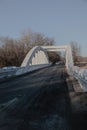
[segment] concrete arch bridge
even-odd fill
[[[87,70],[83,69],[81,69],[73,64],[72,50],[70,45],[65,45],[63,46],[37,46],[31,49],[26,56],[23,61],[20,67],[5,68],[0,70],[0,75],[2,79],[0,79],[0,115],[1,113],[0,122],[0,128],[5,130],[10,129],[20,130],[31,129],[35,129],[50,130],[50,128],[55,129],[55,128],[59,130],[62,129],[62,130],[66,129],[67,130],[71,129],[78,130],[76,129],[83,130],[87,127],[87,94],[82,92],[87,91]],[[58,66],[53,65],[55,66],[50,65],[49,59],[48,58],[47,51],[58,51],[61,50],[65,50],[66,58],[66,64],[65,64],[68,72],[70,76],[75,77],[74,79],[75,83],[77,82],[81,93],[77,94],[73,86],[72,80],[67,81],[67,77],[65,67]],[[44,68],[31,73],[27,73],[29,72],[40,68]],[[71,78],[68,75],[69,79]],[[85,119],[84,117],[85,114]]]
[[[34,65],[45,65],[43,64],[47,65],[46,64],[48,65],[49,63],[48,54],[47,56],[47,51],[51,51],[58,52],[60,50],[65,50],[66,54],[66,66],[68,70],[69,68],[73,67],[73,59],[72,55],[71,46],[69,45],[65,45],[67,46],[36,46],[31,49],[31,51],[29,51],[22,63],[21,66],[22,67],[26,67]]]
[[[61,50],[65,50],[66,58],[66,63],[65,65],[67,69],[68,74],[71,75],[71,76],[76,78],[79,82],[82,88],[84,88],[85,91],[87,91],[87,70],[82,69],[76,66],[74,66],[72,53],[72,49],[70,45],[64,45],[60,46],[36,46],[31,49],[26,56],[23,61],[21,65],[21,66],[16,73],[16,75],[20,75],[26,73],[27,73],[34,70],[48,66],[50,66],[50,63],[48,58],[47,51],[52,51],[57,52]]]

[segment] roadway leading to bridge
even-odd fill
[[[84,129],[87,125],[87,113],[86,106],[87,100],[86,102],[87,97],[86,93],[75,93],[73,86],[67,86],[66,80],[67,76],[65,68],[62,65],[61,67],[57,66],[50,66],[52,67],[45,68],[22,77],[12,79],[3,83],[0,83],[0,111],[0,130],[13,130],[11,129],[18,130],[46,130],[74,130],[84,130]],[[82,104],[84,100],[84,105]],[[83,110],[82,105],[84,108]],[[81,116],[80,114],[81,111]],[[85,119],[84,117],[85,114]]]

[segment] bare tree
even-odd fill
[[[53,38],[49,38],[40,33],[32,33],[31,30],[29,30],[27,31],[22,33],[22,34],[19,41],[21,45],[22,44],[23,44],[25,49],[26,54],[32,47],[37,46],[53,45],[55,44],[55,42]],[[58,56],[54,53],[48,53],[50,54],[47,56],[49,56],[49,60],[53,61],[50,59],[54,59],[53,56],[53,54],[54,54],[55,60]]]
[[[40,46],[38,45],[42,46],[49,45],[54,45],[55,43],[54,39],[52,38],[45,37],[43,34],[39,33],[34,33],[32,39],[32,46]]]
[[[53,45],[55,43],[54,39],[46,37],[43,34],[39,33],[34,33],[31,31],[27,31],[22,33],[21,32],[21,37],[18,39],[13,39],[8,37],[4,37],[0,38],[0,42],[2,45],[0,48],[0,65],[1,67],[6,66],[20,66],[23,60],[26,55],[30,50],[32,47],[36,46],[49,45]]]
[[[53,38],[49,38],[44,35],[41,33],[34,33],[30,30],[26,31],[21,33],[20,42],[25,44],[28,49],[28,47],[31,48],[35,46],[39,46],[40,44],[40,46],[49,45],[54,45],[55,43],[54,39]]]
[[[0,66],[20,66],[20,65],[23,60],[25,56],[25,52],[24,45],[18,41],[10,38],[3,38],[3,44],[0,48]]]
[[[72,53],[74,62],[77,62],[81,53],[81,49],[78,43],[76,42],[71,42],[70,44],[72,49]]]

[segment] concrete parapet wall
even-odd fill
[[[82,89],[86,92],[87,92],[87,69],[81,69],[80,67],[74,66],[72,69],[72,76],[76,78],[79,82]]]
[[[50,64],[43,64],[39,65],[35,65],[24,67],[20,67],[18,71],[17,71],[15,75],[21,75],[26,73],[31,72],[35,70],[39,70],[38,69],[46,67],[52,65]]]

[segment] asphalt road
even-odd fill
[[[31,130],[36,129],[40,130],[41,129],[45,130],[47,129],[49,130],[54,129],[54,130],[57,128],[62,130],[63,129],[69,129],[68,122],[68,112],[69,111],[65,112],[69,105],[70,104],[65,102],[69,102],[69,100],[68,89],[65,81],[66,79],[66,74],[65,69],[64,67],[54,66],[50,66],[52,67],[45,68],[38,71],[34,73],[34,72],[22,77],[15,78],[5,82],[1,83],[0,84],[0,99],[1,109],[1,113],[5,113],[6,114],[2,114],[3,120],[0,126],[1,126],[1,129],[0,130],[4,128],[4,129],[8,130],[7,129],[12,130],[14,127],[14,130],[19,129],[17,130],[22,130],[26,129],[26,130],[30,129]],[[50,123],[53,122],[52,124]],[[5,117],[5,121],[4,119]]]
[[[62,72],[64,68],[63,67],[53,66],[52,67],[46,68],[45,68],[34,73],[35,72],[25,75],[27,76],[25,76],[14,78],[10,80],[8,80],[5,82],[0,83],[0,104],[5,103],[9,101],[14,99],[15,98],[20,98],[22,97],[31,95],[41,88],[42,89],[45,85],[46,83],[46,85],[56,81],[61,80],[61,76],[63,72]]]
[[[66,79],[68,76],[66,72],[66,70],[64,66],[58,67],[60,66],[50,66],[52,67],[45,68],[21,77],[14,78],[5,82],[0,83],[0,130],[86,130],[87,126],[87,94],[85,93],[79,93],[75,92],[74,88],[71,82],[71,86],[67,86]]]

